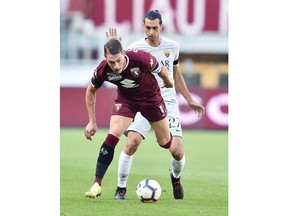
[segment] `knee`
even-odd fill
[[[172,135],[170,132],[170,139],[166,144],[162,145],[161,146],[159,142],[160,147],[167,149],[169,149],[171,145],[172,141],[173,137],[172,139]]]
[[[138,147],[143,139],[141,135],[137,133],[133,132],[129,132],[128,135],[128,137],[124,147],[124,152],[130,156],[132,155],[136,152]]]
[[[183,149],[179,148],[170,148],[170,151],[173,158],[178,161],[182,159],[184,155],[184,153]]]
[[[170,149],[171,154],[174,159],[179,161],[180,160],[183,158],[184,154],[183,146],[182,144],[182,140],[179,140],[176,136],[175,138],[174,136],[173,141],[171,145],[169,151]]]

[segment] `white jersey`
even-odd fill
[[[175,41],[162,37],[162,40],[160,45],[156,47],[153,47],[148,44],[145,40],[145,38],[141,40],[135,42],[130,45],[129,45],[127,49],[137,49],[146,51],[155,56],[157,60],[165,66],[172,80],[173,80],[173,67],[179,65],[178,59],[179,57],[179,44]],[[168,102],[177,103],[176,97],[176,93],[175,88],[161,88],[161,94],[164,100],[164,101]],[[156,74],[154,74],[157,80],[160,87],[164,85],[163,80]]]
[[[145,40],[145,38],[141,40],[135,42],[129,45],[127,49],[137,49],[146,51],[150,53],[155,56],[157,60],[165,66],[168,72],[172,80],[173,78],[173,67],[179,65],[178,59],[179,57],[179,44],[172,40],[163,37],[160,45],[156,47],[150,46]],[[178,102],[176,99],[176,92],[175,88],[161,88],[161,94],[164,100],[167,110],[167,115],[169,122],[169,126],[172,136],[177,136],[182,137],[182,130],[179,117],[179,111]],[[141,113],[137,113],[132,123],[127,130],[131,130],[139,133],[143,136],[144,140],[151,128],[151,126],[147,119],[142,116]],[[163,80],[156,74],[154,74],[157,80],[160,87],[163,86]]]

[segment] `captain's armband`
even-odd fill
[[[156,69],[155,69],[151,72],[155,74],[156,73],[157,74],[161,72],[162,68],[162,64],[158,63]]]

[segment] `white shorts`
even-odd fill
[[[179,115],[179,111],[178,104],[176,103],[165,102],[165,103],[167,111],[167,115],[169,122],[169,126],[172,136],[177,136],[182,137],[182,128],[180,122]],[[135,117],[133,123],[128,127],[127,131],[135,131],[141,134],[143,137],[145,139],[151,128],[152,128],[148,120],[142,116],[140,112],[138,112]]]

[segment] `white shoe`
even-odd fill
[[[96,182],[95,182],[88,192],[85,193],[85,197],[93,198],[97,197],[101,195],[101,186]]]

